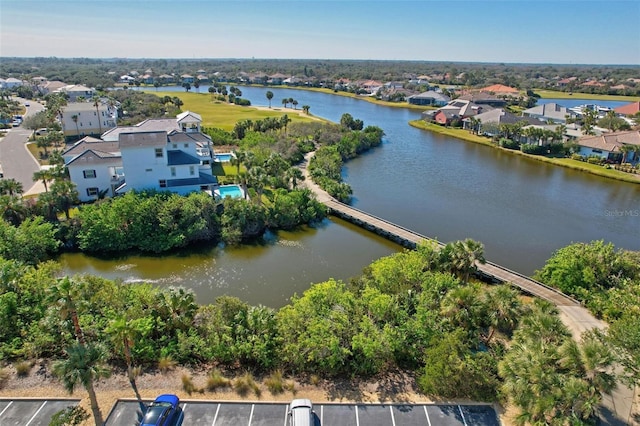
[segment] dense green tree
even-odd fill
[[[93,384],[95,380],[110,376],[110,370],[104,365],[105,355],[103,350],[97,346],[91,345],[75,344],[66,349],[67,358],[56,362],[53,366],[53,370],[56,375],[61,381],[66,390],[71,394],[78,385],[82,385],[88,392],[91,408],[96,426],[103,426],[103,421]]]
[[[269,103],[269,108],[271,108],[271,100],[272,100],[274,96],[273,92],[269,91],[267,91],[266,94],[266,98],[268,99]]]
[[[221,220],[222,240],[229,244],[238,244],[242,241],[263,234],[266,224],[266,214],[263,206],[240,199],[226,198],[223,202],[224,210]]]
[[[52,224],[44,222],[41,217],[35,217],[26,219],[16,227],[0,219],[0,257],[7,259],[14,259],[25,263],[34,265],[45,260],[53,253],[57,251],[60,243],[55,237],[55,229]]]

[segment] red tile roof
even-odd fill
[[[639,112],[640,112],[640,100],[639,102],[635,102],[623,105],[614,109],[615,112],[619,114],[628,115],[633,115]]]
[[[501,93],[517,93],[520,91],[519,90],[511,87],[500,84],[496,84],[480,89],[480,91],[488,92]]]

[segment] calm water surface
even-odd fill
[[[410,127],[406,122],[419,118],[419,112],[379,106],[361,100],[307,91],[268,88],[241,87],[243,98],[250,99],[253,105],[267,105],[266,90],[274,92],[273,109],[281,106],[280,99],[292,97],[301,105],[309,105],[312,114],[336,121],[346,112],[370,125],[377,125],[386,132],[383,146],[345,165],[344,177],[354,190],[354,206],[426,235],[447,241],[470,237],[485,243],[487,258],[528,275],[541,267],[554,250],[573,242],[601,239],[612,242],[618,247],[640,250],[640,186],[587,175]],[[237,296],[250,303],[279,307],[293,294],[303,292],[310,284],[331,278],[346,279],[356,275],[373,260],[400,250],[398,246],[332,217],[319,227],[267,236],[261,244],[239,248],[220,248],[161,257],[133,257],[106,261],[75,254],[62,255],[61,260],[67,273],[92,273],[111,278],[154,281],[159,285],[183,285],[194,289],[200,303],[209,303],[222,293]],[[615,107],[619,104],[597,102],[604,106]],[[594,102],[572,99],[579,104]],[[541,100],[561,103],[565,100]],[[206,87],[200,87],[200,92],[207,93]]]

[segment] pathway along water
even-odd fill
[[[256,105],[267,105],[266,90],[274,92],[273,109],[281,105],[279,100],[291,97],[297,100],[299,106],[309,105],[313,114],[338,122],[343,113],[348,113],[370,125],[377,125],[386,132],[385,143],[367,154],[348,163],[344,171],[345,180],[354,188],[353,206],[440,241],[472,238],[485,243],[487,259],[530,276],[555,250],[573,242],[601,239],[627,249],[640,250],[640,186],[597,177],[501,152],[482,146],[412,128],[406,123],[419,117],[419,112],[380,106],[360,100],[314,92],[287,89],[242,87],[243,96]],[[116,260],[99,260],[81,255],[63,255],[61,260],[67,273],[88,272],[112,278],[150,280],[162,285],[182,285],[195,289],[200,303],[209,303],[222,294],[236,295],[250,303],[279,307],[293,294],[303,292],[311,283],[333,278],[346,279],[356,275],[374,259],[398,251],[400,247],[332,218],[318,228],[269,236],[264,243],[242,248],[216,249],[160,258],[139,256]],[[200,87],[201,92],[206,93],[207,87]]]

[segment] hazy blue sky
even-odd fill
[[[172,58],[251,58],[394,59],[448,61],[614,64],[640,64],[640,0],[573,0],[433,1],[425,0],[403,1],[349,0],[317,1],[304,0],[288,1],[122,0],[0,0],[0,56]]]

